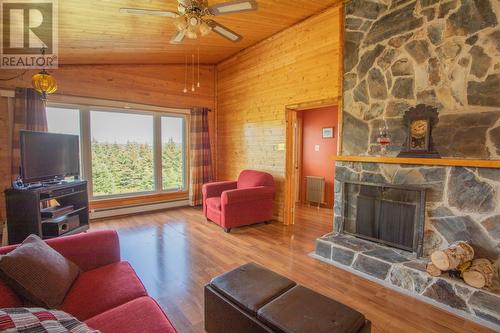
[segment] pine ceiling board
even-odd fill
[[[234,44],[214,33],[196,40],[186,40],[182,45],[169,45],[169,40],[176,32],[170,18],[149,16],[130,15],[119,13],[120,7],[130,7],[176,11],[177,0],[137,0],[133,1],[121,0],[65,0],[59,2],[59,60],[61,64],[151,64],[184,63],[186,54],[196,53],[200,48],[200,62],[207,64],[216,64],[240,51],[265,39],[339,2],[339,0],[258,0],[258,11],[232,14],[214,17],[217,21],[243,36],[243,41]],[[209,5],[226,2],[224,0],[209,0]]]

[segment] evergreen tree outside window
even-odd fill
[[[185,154],[184,139],[185,135],[184,130],[184,118],[180,117],[162,117],[161,120],[162,154],[162,182],[164,190],[180,190],[185,188],[185,165]]]
[[[153,149],[154,137],[153,132],[154,124],[152,115],[114,112],[91,111],[90,117],[92,160],[92,180],[94,197],[135,193],[151,192],[155,190],[154,177],[154,154]]]

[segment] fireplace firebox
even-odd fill
[[[342,214],[343,220],[340,231],[357,237],[415,253],[418,257],[422,256],[425,213],[425,188],[400,185],[379,184],[359,182],[344,182],[342,186],[343,210]]]

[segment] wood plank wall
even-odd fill
[[[215,66],[201,66],[200,73],[201,88],[194,93],[183,94],[185,75],[184,65],[71,65],[59,67],[59,69],[50,71],[58,81],[58,94],[97,98],[146,104],[169,107],[189,108],[195,106],[203,106],[214,108],[215,104]],[[28,72],[20,79],[0,82],[0,88],[30,87],[32,72]],[[14,77],[20,71],[2,70],[0,74],[0,78]]]
[[[215,66],[202,66],[200,74],[201,88],[194,93],[183,94],[185,75],[184,65],[74,65],[70,66],[62,66],[58,69],[50,71],[57,79],[59,88],[58,94],[106,99],[167,107],[190,108],[196,106],[210,107],[213,111],[210,115],[211,132],[215,132]],[[1,98],[0,103],[0,192],[10,185],[10,157],[7,145],[8,132],[7,127],[7,117],[6,98]],[[17,87],[30,87],[32,72],[28,72],[20,79],[0,82],[0,89],[13,89]],[[10,70],[0,70],[0,78],[9,78],[21,72]],[[3,197],[0,197],[0,228],[5,214]],[[213,152],[215,156],[215,135],[212,139]]]
[[[217,176],[219,180],[236,179],[241,169],[250,168],[270,172],[275,178],[278,188],[275,206],[275,215],[279,221],[283,219],[285,161],[285,153],[280,146],[285,143],[285,110],[287,105],[338,98],[339,90],[341,39],[341,11],[339,7],[332,7],[324,12],[310,18],[252,47],[217,65],[217,112],[218,172]]]

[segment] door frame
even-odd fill
[[[338,106],[338,118],[337,131],[338,135],[337,146],[337,150],[340,154],[342,147],[342,117],[341,106],[338,98],[299,103],[286,106],[286,139],[285,146],[285,184],[283,221],[285,225],[293,225],[295,222],[295,197],[297,182],[295,168],[295,155],[294,153],[298,144],[296,135],[295,127],[297,123],[297,114],[302,111],[312,109],[334,106]]]

